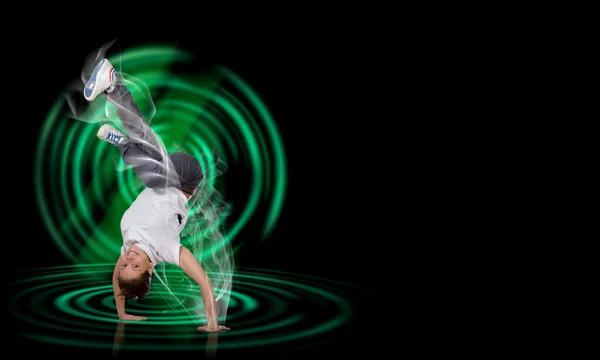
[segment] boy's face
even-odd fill
[[[142,250],[135,245],[132,245],[128,250],[126,254],[122,256],[120,268],[120,277],[125,280],[137,278],[144,272],[152,272],[153,265],[148,257],[143,250]]]

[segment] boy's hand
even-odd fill
[[[133,320],[137,321],[146,320],[148,319],[146,317],[130,315],[129,314],[125,314],[121,316],[120,315],[120,320]]]
[[[214,333],[222,332],[231,330],[230,329],[230,328],[220,325],[218,327],[212,326],[210,327],[206,325],[205,326],[201,326],[196,329],[201,332]]]

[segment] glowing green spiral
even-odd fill
[[[152,46],[127,50],[116,59],[109,59],[120,66],[120,71],[141,81],[146,85],[155,104],[155,113],[152,118],[152,127],[164,143],[168,151],[185,151],[198,157],[210,155],[212,148],[228,166],[239,166],[249,169],[247,199],[244,204],[234,204],[239,214],[235,222],[227,224],[226,241],[231,241],[256,214],[259,207],[265,206],[267,210],[263,228],[263,240],[275,226],[283,205],[286,189],[286,164],[283,144],[274,121],[267,107],[249,85],[229,69],[217,67],[210,72],[181,75],[172,72],[169,67],[178,63],[192,62],[194,58],[190,53],[171,46]],[[119,225],[121,216],[143,187],[133,170],[125,167],[113,145],[96,139],[96,133],[101,123],[110,122],[119,127],[120,123],[114,111],[107,111],[104,106],[89,107],[85,122],[70,118],[65,98],[60,98],[51,108],[41,129],[34,165],[34,181],[39,210],[52,239],[66,256],[74,262],[112,261],[122,243]],[[136,89],[130,89],[137,101],[145,95]],[[221,193],[227,198],[227,188],[217,188]],[[140,105],[145,113],[152,110]],[[105,100],[100,95],[95,102]]]

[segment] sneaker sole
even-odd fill
[[[88,101],[92,101],[97,95],[93,96],[94,95],[94,91],[96,87],[96,80],[99,72],[106,59],[104,59],[98,63],[95,68],[90,78],[87,82],[84,91],[84,96]],[[115,69],[114,67],[111,67],[109,74],[109,86],[104,89],[101,89],[98,94],[109,89],[112,85],[114,79]]]
[[[95,88],[95,84],[98,73],[100,69],[104,63],[105,59],[104,59],[98,63],[94,69],[94,70],[90,78],[87,82],[84,91],[84,95],[87,100],[90,100]]]

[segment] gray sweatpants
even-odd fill
[[[118,78],[114,90],[106,95],[107,100],[115,106],[119,118],[126,131],[127,139],[122,140],[118,146],[125,164],[131,165],[136,174],[147,187],[158,188],[169,186],[179,187],[178,177],[173,169],[173,165],[171,159],[146,120],[135,102],[131,93]]]

